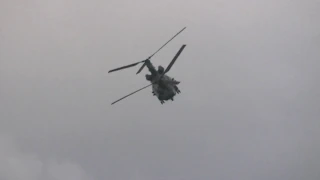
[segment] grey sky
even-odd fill
[[[191,180],[229,180],[234,179],[257,180],[320,180],[320,121],[320,87],[319,78],[320,38],[320,2],[316,0],[265,0],[193,1],[189,0],[163,1],[137,0],[78,1],[72,0],[0,0],[0,180],[125,180],[163,180],[168,179]],[[144,59],[150,55],[185,25],[186,30],[153,58],[154,65],[167,66],[182,44],[187,46],[168,75],[180,81],[181,93],[174,100],[163,105],[151,94],[151,89],[147,89],[111,107],[111,102],[147,84],[144,78],[145,70],[139,76],[135,75],[138,67],[110,74],[108,70]]]

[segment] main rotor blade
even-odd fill
[[[117,68],[109,71],[108,73],[109,73],[120,70],[128,68],[135,66],[140,63],[147,61],[145,60],[142,61],[128,65]],[[160,48],[154,53],[153,53],[150,57],[146,58],[150,60],[151,56],[152,57],[158,52],[166,45],[172,40],[186,28],[185,26],[182,30],[181,30],[168,41]],[[140,73],[145,66],[145,63],[139,70],[137,73],[137,74]]]
[[[109,73],[123,69],[129,68],[137,65],[145,61],[144,59],[143,61],[142,61],[128,65],[117,68],[109,71],[108,73]]]
[[[171,68],[175,62],[176,60],[179,56],[185,47],[186,45],[185,44],[183,45],[182,46],[176,54],[173,59],[168,66],[164,72],[164,74],[168,72]]]
[[[138,92],[154,84],[154,83],[150,84],[149,85],[142,88],[127,95],[116,101],[111,104],[112,105],[116,103],[117,102],[118,102],[123,99],[131,95],[133,95],[133,94]]]
[[[158,52],[172,40],[186,28],[185,26],[182,30],[181,30],[168,41],[160,48],[153,54],[147,59],[150,59],[152,57]]]
[[[136,74],[139,74],[143,69],[146,65],[145,62],[140,68]]]

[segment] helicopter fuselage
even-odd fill
[[[166,75],[165,75],[161,78],[160,82],[152,85],[152,91],[154,95],[158,97],[158,98],[163,105],[164,101],[171,100],[173,101],[174,96],[178,93],[180,93],[180,91],[177,86],[180,82],[177,81],[170,77]]]
[[[157,81],[158,82],[152,85],[152,89],[153,95],[157,96],[159,100],[162,104],[166,101],[171,99],[173,102],[173,97],[178,93],[180,93],[180,91],[177,86],[180,82],[177,81],[165,74],[163,76],[161,70],[160,71],[161,66],[159,66],[157,71],[155,68],[149,60],[148,59],[145,63],[148,69],[151,74],[151,79],[148,80],[151,80],[153,82]],[[158,79],[162,78],[161,79],[161,80]]]

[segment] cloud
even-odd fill
[[[0,135],[0,179],[3,180],[93,180],[84,170],[81,166],[75,163],[66,160],[60,161],[55,158],[51,158],[47,160],[40,159],[36,154],[28,153],[21,151],[13,138],[7,135]]]

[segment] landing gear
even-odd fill
[[[162,105],[163,104],[165,103],[164,100],[161,99],[159,95],[158,98],[158,99]]]
[[[175,90],[178,94],[182,92],[177,88],[179,87],[175,86],[175,88],[174,86]]]

